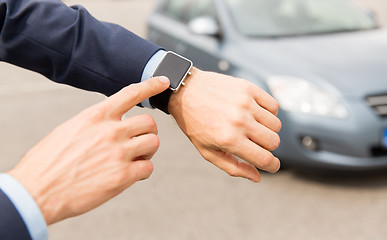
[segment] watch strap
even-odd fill
[[[153,96],[149,99],[150,103],[153,108],[157,108],[166,113],[166,114],[170,114],[168,110],[168,108],[169,100],[173,91],[170,89],[168,89],[163,92],[154,96]]]

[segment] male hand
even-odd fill
[[[279,146],[280,139],[277,133],[281,130],[281,121],[276,117],[279,107],[277,101],[257,86],[245,80],[203,71],[193,68],[192,75],[187,79],[186,85],[180,88],[179,92],[172,94],[168,107],[170,112],[176,120],[182,130],[188,137],[204,158],[232,176],[239,177],[244,177],[256,182],[260,182],[260,174],[255,167],[273,173],[279,170],[280,164],[279,160],[270,153]],[[246,161],[238,161],[237,157]]]
[[[136,182],[148,178],[154,169],[150,160],[157,150],[159,145],[159,140],[157,136],[157,127],[152,117],[147,115],[136,116],[125,120],[121,120],[123,114],[142,101],[167,89],[169,85],[168,79],[161,77],[151,79],[142,83],[130,85],[104,101],[85,110],[75,117],[58,127],[27,153],[23,160],[8,173],[18,180],[30,193],[36,201],[42,212],[48,225],[70,217],[77,216],[98,206],[117,195]]]

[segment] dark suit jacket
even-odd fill
[[[87,90],[100,92],[106,95],[111,95],[127,85],[140,81],[143,69],[147,62],[160,47],[153,44],[137,36],[125,29],[115,24],[101,22],[92,17],[85,9],[79,6],[68,7],[59,0],[0,0],[0,60],[41,73],[48,78],[59,83],[63,83]]]
[[[31,239],[31,238],[25,224],[16,209],[12,203],[4,193],[0,189],[0,240],[27,240]]]
[[[143,69],[150,58],[160,47],[142,39],[118,25],[100,22],[94,18],[83,8],[79,6],[68,7],[59,0],[0,0],[0,60],[37,72],[56,82],[71,85],[82,89],[99,92],[109,96],[118,91],[123,87],[140,81]],[[28,239],[28,232],[18,213],[5,195],[0,190],[0,239]]]

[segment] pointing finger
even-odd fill
[[[112,111],[112,116],[122,117],[122,115],[138,104],[145,100],[166,90],[169,86],[169,78],[163,77],[158,77],[152,78],[143,82],[131,85],[122,89],[122,90],[108,98],[105,102]]]

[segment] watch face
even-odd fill
[[[192,66],[192,62],[189,60],[172,52],[168,52],[157,68],[153,75],[154,76],[165,76],[169,78],[170,82],[170,88],[173,90],[177,90],[189,71]]]

